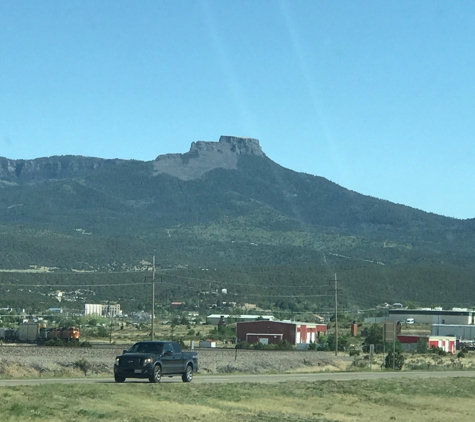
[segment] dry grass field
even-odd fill
[[[51,421],[94,421],[98,420],[131,422],[168,421],[204,421],[211,422],[224,421],[295,421],[340,422],[359,421],[363,422],[396,421],[432,422],[471,421],[475,412],[475,380],[466,378],[416,380],[328,381],[310,383],[298,382],[271,384],[250,383],[246,384],[170,384],[154,385],[145,383],[80,385],[47,385],[0,388],[0,413],[2,421],[46,420]]]

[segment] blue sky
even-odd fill
[[[217,141],[222,134],[257,138],[268,157],[286,168],[324,177],[354,191],[438,214],[459,218],[475,218],[475,71],[475,3],[467,1],[298,1],[229,1],[225,0],[167,1],[0,1],[0,155],[14,160],[72,154],[109,158],[151,160],[163,153],[186,153],[194,140]]]

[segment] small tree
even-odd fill
[[[351,342],[351,338],[349,336],[345,335],[344,336],[340,336],[338,342],[338,347],[339,351],[347,351],[349,347]]]
[[[348,349],[350,342],[350,337],[345,335],[340,335],[338,338],[338,351],[345,351]],[[329,334],[326,339],[326,346],[327,346],[324,350],[328,350],[333,351],[335,350],[336,342],[336,338],[334,334]]]
[[[328,351],[329,350],[328,341],[328,337],[324,335],[322,335],[318,337],[317,342],[318,346],[317,347],[318,350]]]
[[[420,338],[419,338],[417,342],[416,349],[417,353],[423,354],[427,353],[428,349],[427,344],[427,339],[426,339],[422,337]]]
[[[405,358],[403,354],[399,351],[397,351],[394,355],[392,351],[389,351],[385,359],[384,367],[388,369],[395,367],[393,368],[396,370],[401,370],[405,362]]]
[[[364,341],[365,346],[364,350],[366,353],[369,349],[369,345],[374,344],[376,349],[376,345],[382,345],[383,343],[383,328],[382,326],[377,324],[373,324],[367,331],[367,335]]]

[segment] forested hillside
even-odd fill
[[[42,158],[35,160],[0,160],[0,307],[22,302],[50,304],[57,300],[47,295],[57,289],[68,290],[87,285],[77,300],[120,300],[124,307],[137,308],[147,296],[151,261],[155,254],[161,301],[177,300],[196,304],[223,301],[250,302],[268,306],[308,310],[331,303],[329,291],[335,272],[340,280],[341,300],[346,307],[371,306],[381,302],[414,301],[425,305],[474,306],[475,220],[458,221],[352,192],[321,177],[295,172],[277,165],[261,151],[257,141],[240,138],[222,137],[218,143],[194,143],[189,153],[161,156],[150,162],[115,160],[70,156]],[[20,271],[48,267],[48,273],[26,273]],[[218,293],[224,288],[229,293],[225,297]]]

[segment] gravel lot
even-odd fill
[[[61,348],[53,347],[0,345],[0,378],[54,376],[70,376],[85,375],[79,368],[78,362],[85,361],[91,365],[87,375],[112,375],[115,355],[122,353],[122,346],[83,348]],[[309,351],[259,351],[241,350],[227,349],[196,349],[199,357],[199,372],[206,374],[239,373],[270,373],[330,371],[347,370],[351,365],[354,359],[347,356],[334,357],[333,353]]]

